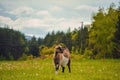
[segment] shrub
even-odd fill
[[[28,57],[27,55],[27,60],[32,60],[34,58],[32,54],[31,53]]]
[[[87,48],[86,48],[82,57],[85,58],[90,59],[92,55],[92,51]]]
[[[46,46],[40,46],[40,54],[43,55],[49,55],[54,53],[54,47],[47,48],[49,47]]]
[[[27,60],[27,56],[24,52],[21,57],[20,56],[19,60]]]

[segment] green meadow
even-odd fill
[[[72,59],[71,62],[71,73],[68,72],[68,69],[66,65],[65,73],[61,73],[61,68],[56,76],[54,68],[52,61],[52,59],[51,58],[47,58],[45,59],[38,59],[23,61],[0,61],[0,80],[120,80],[120,60],[114,59],[109,59],[95,60],[77,59]]]

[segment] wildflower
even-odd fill
[[[25,75],[25,73],[22,74]]]
[[[118,75],[119,74],[115,74],[116,78]]]
[[[38,73],[36,73],[36,76],[38,76]]]

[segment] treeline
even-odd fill
[[[9,29],[7,25],[6,28],[0,28],[0,60],[5,60],[3,59],[10,60],[14,60],[12,59],[17,60],[20,56],[21,58],[23,51],[24,53],[24,49],[26,45],[26,41],[24,36],[25,35],[21,34],[21,32],[13,30],[14,29]]]
[[[32,59],[32,58],[41,56],[40,55],[39,46],[41,45],[41,41],[44,39],[39,38],[38,40],[37,38],[33,36],[31,39],[32,40],[27,40],[25,35],[18,31],[11,29],[10,29],[8,25],[5,25],[4,28],[0,27],[0,60],[24,60],[28,58]]]
[[[68,47],[71,53],[76,54],[80,54],[82,57],[87,58],[93,59],[108,58],[120,58],[120,7],[117,8],[116,9],[114,4],[111,4],[109,8],[106,10],[102,8],[99,9],[97,13],[93,15],[92,24],[90,25],[83,25],[78,28],[76,28],[72,31],[71,32],[70,27],[66,32],[60,31],[56,31],[58,32],[52,31],[52,32],[47,34],[44,39],[40,38],[36,38],[34,35],[31,40],[27,40],[25,37],[25,35],[18,31],[12,30],[14,29],[4,28],[0,28],[0,59],[2,60],[6,59],[7,60],[13,60],[24,59],[28,58],[39,57],[42,55],[48,55],[53,54],[54,49],[55,45],[59,44],[64,45]]]

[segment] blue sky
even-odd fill
[[[12,28],[20,31],[26,35],[34,36],[39,37],[45,37],[45,36],[48,32],[55,31],[68,31],[66,30],[70,27],[72,31],[73,29],[81,26],[81,21],[85,22],[83,23],[86,24],[91,24],[92,14],[97,12],[99,8],[99,7],[103,7],[106,9],[109,7],[112,2],[114,2],[118,7],[118,4],[119,0],[0,0],[0,23],[2,27],[2,24],[7,24]]]

